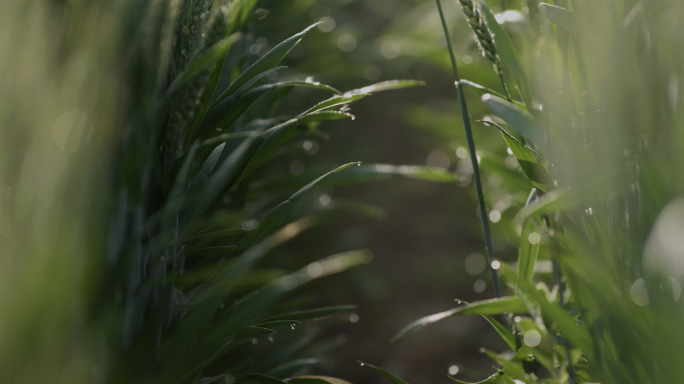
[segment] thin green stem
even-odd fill
[[[513,102],[511,97],[504,79],[503,71],[502,70],[501,65],[497,65],[497,73],[503,89],[504,93],[506,97],[509,102]]]
[[[489,261],[493,284],[497,298],[502,296],[497,270],[491,268],[491,264],[494,260],[490,229],[488,224],[487,215],[482,187],[480,178],[476,152],[467,108],[462,87],[459,82],[460,78],[458,72],[457,64],[453,50],[448,29],[442,8],[440,0],[436,0],[450,56],[454,77],[456,81],[457,94],[459,101],[470,157],[473,169],[473,177],[477,193],[480,215],[485,242],[487,256]]]

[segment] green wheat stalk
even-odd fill
[[[512,101],[509,92],[505,83],[500,58],[491,32],[479,8],[474,4],[473,0],[459,0],[461,7],[470,27],[475,33],[476,37],[476,41],[484,57],[492,62],[508,101]]]
[[[183,139],[187,123],[194,118],[201,100],[204,94],[206,83],[210,74],[211,68],[207,68],[200,73],[173,99],[168,126],[164,136],[163,155],[163,168],[166,173],[171,171],[177,155],[181,152]],[[191,60],[207,50],[225,36],[226,28],[226,13],[225,9],[220,8],[210,20],[207,15],[211,3],[207,1],[200,2],[196,1],[195,7],[191,13],[191,25],[183,27],[182,35],[185,39],[182,44],[181,53],[183,67]],[[193,50],[192,56],[187,56],[187,50]],[[205,24],[209,24],[206,28],[202,28]],[[204,38],[197,41],[203,34]]]
[[[454,52],[452,46],[448,29],[442,8],[440,0],[436,0],[441,20],[449,51],[454,77],[456,81],[456,86],[469,152],[473,170],[473,178],[476,188],[480,214],[487,254],[490,265],[490,269],[495,292],[497,298],[502,296],[497,270],[491,268],[491,264],[494,260],[493,250],[490,230],[488,222],[483,191],[480,179],[479,170],[473,136],[464,95],[459,76]]]

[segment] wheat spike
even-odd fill
[[[484,57],[492,62],[502,84],[505,94],[510,102],[511,100],[508,90],[503,78],[503,74],[501,64],[501,60],[498,54],[496,46],[494,42],[493,35],[481,13],[480,9],[474,4],[473,0],[459,0],[461,7],[470,27],[476,35],[475,39]]]

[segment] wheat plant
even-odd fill
[[[684,373],[677,361],[684,333],[679,326],[684,318],[681,296],[682,273],[682,184],[676,170],[682,165],[682,132],[681,75],[684,53],[673,37],[682,31],[676,16],[683,6],[669,1],[636,2],[632,1],[539,3],[537,9],[517,9],[525,27],[500,24],[484,2],[459,1],[488,59],[496,58],[490,47],[496,46],[502,66],[510,72],[511,83],[521,90],[519,100],[511,99],[468,79],[459,79],[454,65],[464,126],[471,124],[461,89],[471,90],[489,110],[481,122],[501,130],[506,156],[478,147],[483,158],[504,160],[508,156],[517,161],[516,171],[526,179],[526,189],[518,182],[508,184],[504,192],[484,190],[484,201],[500,199],[500,195],[528,196],[502,214],[501,223],[491,230],[517,234],[517,257],[504,256],[490,264],[500,272],[506,287],[502,297],[468,303],[420,319],[400,331],[395,340],[449,316],[478,315],[486,319],[508,347],[504,351],[484,351],[496,364],[495,370],[470,377],[479,383],[665,383],[681,381]],[[501,180],[516,180],[505,166],[485,168],[484,174],[499,175]],[[397,384],[404,381],[379,368],[370,366]],[[451,379],[465,384],[460,374]],[[485,19],[490,34],[481,29]],[[503,314],[504,322],[493,318]]]
[[[296,206],[317,183],[347,184],[399,175],[454,182],[455,176],[421,168],[349,163],[296,177],[276,166],[283,156],[294,156],[291,144],[304,137],[320,137],[320,122],[352,118],[347,105],[376,92],[420,85],[414,81],[388,81],[344,92],[307,78],[277,78],[280,63],[315,25],[304,29],[258,56],[250,54],[250,26],[265,15],[254,0],[152,0],[105,3],[73,0],[62,2],[9,2],[0,15],[0,70],[9,75],[0,78],[4,101],[0,107],[0,232],[2,275],[0,303],[4,313],[0,322],[0,381],[10,383],[234,383],[313,383],[328,379],[295,377],[317,362],[318,350],[310,348],[313,337],[295,338],[287,332],[301,323],[349,311],[353,305],[316,306],[296,299],[295,289],[306,283],[369,262],[367,250],[351,250],[309,263],[284,267],[276,262],[279,246],[315,224],[316,216]],[[294,86],[317,92],[322,101],[293,111],[277,108]]]

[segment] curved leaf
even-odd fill
[[[240,384],[244,383],[245,384],[285,384],[285,382],[281,380],[271,376],[260,374],[248,373],[250,374],[243,374],[237,378],[236,383]]]
[[[513,282],[523,293],[530,303],[536,304],[540,307],[542,316],[549,321],[554,322],[563,336],[574,346],[582,350],[590,361],[593,359],[591,337],[586,327],[577,323],[574,318],[561,307],[554,303],[548,301],[545,294],[541,292],[531,283],[524,280],[520,279],[516,271],[506,264],[501,263],[501,270],[511,282]]]
[[[511,350],[515,351],[516,347],[515,336],[503,325],[490,316],[488,315],[482,315],[495,329],[500,336],[507,344]]]
[[[498,92],[491,89],[475,83],[464,79],[460,79],[462,80],[455,82],[472,90],[480,96],[487,94],[491,94],[499,97],[506,100],[506,96]],[[513,103],[521,108],[526,108],[524,104],[517,101],[513,99]]]
[[[570,206],[567,195],[568,189],[566,188],[560,188],[554,190],[539,197],[525,206],[525,207],[518,212],[514,219],[514,225],[520,225],[525,222],[527,218],[534,214],[548,213],[557,210],[566,208]]]
[[[350,382],[340,379],[331,377],[323,376],[300,376],[285,381],[290,384],[351,384]]]
[[[373,365],[363,362],[359,362],[362,366],[366,366],[374,370],[394,384],[409,384],[387,371],[383,369]]]
[[[270,317],[264,320],[264,322],[283,321],[301,321],[318,320],[356,309],[358,307],[354,305],[343,305],[341,306],[336,306],[321,308],[310,310],[299,311],[276,315]]]
[[[498,372],[490,376],[484,380],[476,382],[467,382],[456,379],[450,376],[448,377],[450,378],[454,381],[461,384],[485,384],[498,382],[502,380],[505,374],[503,371],[498,371]]]
[[[533,244],[530,240],[530,236],[534,233],[539,235],[535,225],[530,220],[526,220],[523,225],[518,252],[518,259],[517,268],[519,277],[529,282],[532,280],[534,269],[539,253],[541,245],[541,241],[538,241]]]
[[[491,94],[486,94],[482,97],[482,101],[497,115],[509,124],[519,134],[529,141],[537,148],[544,148],[543,132],[541,124],[530,114],[526,111],[502,98]]]
[[[471,314],[480,315],[492,315],[508,313],[527,313],[528,310],[524,302],[520,297],[514,296],[508,296],[499,298],[475,302],[456,308],[421,318],[415,321],[404,328],[390,341],[395,341],[426,326],[446,318],[457,315],[467,315]]]
[[[176,77],[169,87],[164,96],[165,100],[169,98],[179,90],[195,76],[201,72],[207,67],[217,61],[229,50],[232,45],[242,37],[240,33],[235,33],[221,40],[205,51],[198,57],[188,64],[187,68]]]
[[[579,26],[574,12],[573,12],[561,7],[541,2],[538,7],[540,12],[547,18],[565,30],[576,35],[579,35]]]
[[[298,124],[305,124],[315,122],[327,121],[334,120],[338,120],[348,118],[354,120],[355,116],[349,113],[341,111],[331,111],[325,110],[323,111],[313,112],[308,114],[302,118],[298,120]]]
[[[302,31],[285,40],[273,48],[253,64],[238,77],[225,91],[221,93],[212,106],[217,104],[232,94],[237,90],[254,78],[268,70],[275,68],[280,62],[290,51],[293,47],[299,43],[306,33],[319,24],[317,23],[308,27]]]
[[[545,193],[548,189],[546,182],[550,177],[549,177],[545,159],[536,151],[530,147],[524,144],[510,134],[502,127],[498,124],[491,121],[484,120],[480,121],[485,124],[494,126],[500,130],[506,143],[517,160],[523,171],[532,184],[532,186]]]

